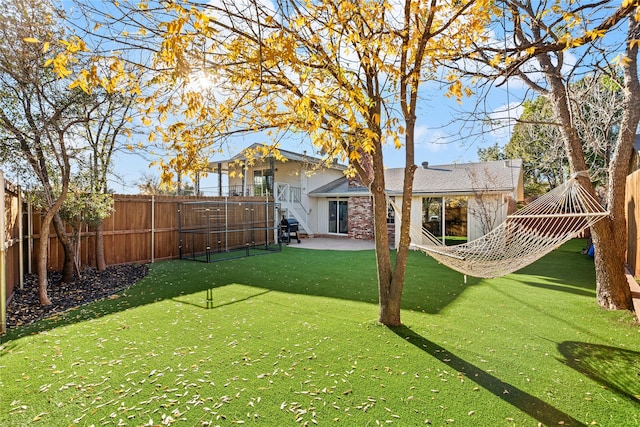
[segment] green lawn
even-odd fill
[[[417,425],[503,426],[571,425],[640,426],[640,328],[630,313],[603,311],[595,302],[593,261],[579,253],[585,242],[573,241],[521,272],[490,280],[468,279],[417,252],[410,255],[404,295],[403,327],[390,329],[376,323],[378,309],[374,253],[317,251],[287,247],[280,253],[208,264],[181,260],[153,264],[148,277],[116,298],[98,302],[30,326],[10,331],[0,348],[0,426],[179,425],[190,426],[252,424],[271,426],[298,425]],[[207,309],[207,289],[214,297]]]

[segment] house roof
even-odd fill
[[[497,161],[426,166],[420,167],[415,171],[413,189],[413,195],[469,195],[480,191],[485,192],[506,193],[515,191],[522,184],[522,160],[518,159]],[[342,177],[334,181],[310,192],[310,196],[322,197],[333,196],[333,197],[369,194],[368,189],[361,187],[349,188],[347,179]],[[392,168],[385,170],[385,176],[386,194],[391,195],[402,195],[405,168]]]
[[[365,195],[369,195],[370,193],[368,189],[364,186],[350,187],[347,177],[343,176],[337,179],[314,190],[309,192],[309,196],[320,197],[324,196],[339,197],[345,197]]]
[[[278,149],[279,153],[288,161],[311,164],[314,165],[322,165],[333,169],[346,170],[347,166],[336,161],[332,162],[328,161],[319,157],[310,156],[305,153],[296,153],[288,150]],[[229,164],[240,160],[245,160],[249,157],[245,154],[249,151],[253,151],[261,147],[267,147],[263,144],[259,143],[255,143],[246,148],[239,153],[227,160],[222,160],[209,163],[213,171],[218,163],[222,163],[224,169],[227,169]],[[267,158],[272,157],[269,154]]]

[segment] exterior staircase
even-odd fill
[[[311,211],[304,206],[301,201],[301,188],[291,186],[287,183],[281,183],[275,182],[275,202],[279,207],[280,219],[283,215],[286,219],[293,218],[298,221],[299,229],[310,237],[314,237],[308,222],[308,217]]]

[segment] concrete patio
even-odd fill
[[[336,238],[315,237],[311,238],[302,238],[299,244],[294,238],[288,246],[292,248],[312,249],[321,250],[347,250],[351,251],[364,250],[374,250],[374,241],[359,240],[343,238]]]

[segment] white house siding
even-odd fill
[[[301,186],[300,176],[299,172],[300,168],[299,164],[292,162],[283,163],[277,162],[275,163],[274,180],[276,182],[287,183],[292,186],[299,187]],[[251,167],[250,165],[247,171],[247,186],[253,185],[253,170],[261,170],[270,169],[270,164],[268,160],[265,161],[256,161]],[[243,178],[238,175],[238,170],[234,176],[229,176],[229,186],[241,185]]]
[[[421,232],[421,227],[416,224],[422,224],[422,196],[417,197],[412,197],[411,214],[411,223],[414,224],[413,229],[416,232],[414,234]],[[399,213],[396,212],[394,224],[395,228],[394,237],[394,247],[399,247],[401,220]],[[393,200],[398,210],[402,209],[402,196],[395,196]],[[412,242],[421,245],[425,245],[429,242],[421,236],[416,242],[415,236],[412,236]]]
[[[313,171],[308,177],[305,172],[301,178],[302,198],[302,203],[307,207],[307,211],[312,210],[308,216],[310,228],[313,228],[313,234],[326,234],[328,231],[328,203],[326,199],[313,197],[309,197],[308,193],[313,190],[336,180],[344,175],[343,171],[334,169],[323,169],[325,170]]]
[[[494,215],[493,221],[488,224],[490,231],[506,220],[508,205],[506,198],[502,195],[488,195],[486,194],[482,196],[482,205],[486,210]],[[467,240],[473,240],[478,238],[485,234],[483,226],[479,216],[482,211],[479,201],[474,196],[468,197],[467,221]],[[411,220],[413,225],[414,234],[421,232],[422,216],[422,200],[424,196],[412,196]],[[398,214],[396,215],[395,226],[395,247],[398,247],[399,243],[401,221]],[[426,238],[421,236],[416,240],[414,235],[411,242],[421,245],[428,245],[430,241]],[[393,198],[396,205],[400,210],[402,202],[402,197],[398,196]],[[440,195],[434,197],[441,197]]]
[[[495,228],[506,220],[508,206],[503,195],[491,195],[483,194],[480,202],[475,196],[468,197],[467,225],[468,223],[468,240],[474,240],[482,236]],[[489,213],[492,218],[489,220],[482,220],[481,218],[486,217],[485,213]]]

